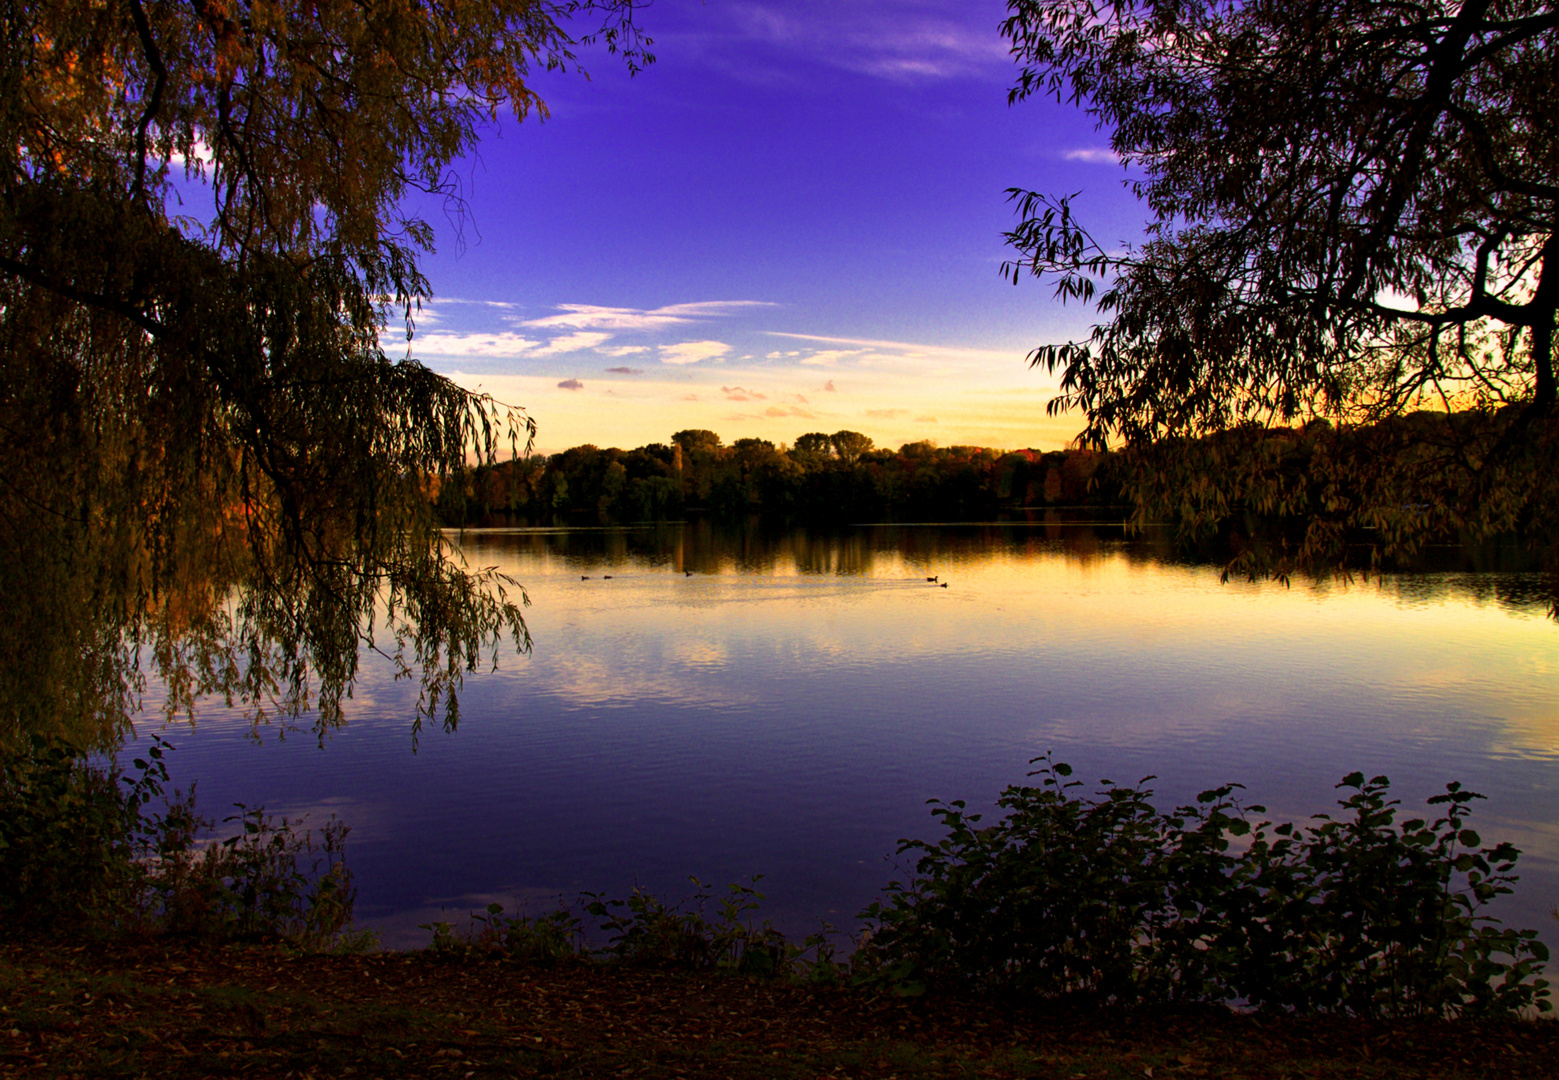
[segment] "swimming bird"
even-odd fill
[[[686,577],[692,577],[692,570],[685,570],[684,572]]]
[[[581,575],[580,580],[583,581],[590,580],[589,576]]]
[[[603,575],[603,580],[610,580],[612,579],[612,575]]]
[[[942,582],[939,587],[946,588],[948,587],[948,583]]]
[[[939,576],[926,577],[926,581],[932,583],[938,582]]]

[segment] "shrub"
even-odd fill
[[[561,908],[535,916],[520,914],[505,916],[503,904],[489,903],[484,913],[472,913],[470,926],[463,931],[447,920],[418,925],[431,932],[429,948],[435,955],[451,959],[463,959],[472,955],[497,956],[523,963],[550,964],[587,955],[580,919],[569,910]]]
[[[193,791],[164,798],[168,744],[155,736],[144,757],[135,759],[131,777],[109,763],[92,761],[61,741],[40,739],[0,760],[0,916],[8,933],[104,936],[127,933],[168,933],[210,940],[280,938],[307,948],[338,945],[350,922],[355,891],[343,856],[347,825],[333,819],[318,834],[302,828],[303,822],[275,821],[260,808],[237,807],[238,834],[213,843],[202,840],[211,823],[197,815]],[[361,934],[349,934],[346,940],[359,947],[369,941]],[[152,813],[152,803],[161,797],[162,812]]]
[[[146,827],[141,808],[157,791],[157,769],[161,767],[162,746],[153,745],[152,758],[137,781],[123,788],[115,770],[93,764],[61,741],[38,738],[0,757],[0,925],[17,934],[54,934],[121,918],[124,895],[134,891],[138,874],[133,854]]]
[[[1352,774],[1342,780],[1344,818],[1319,815],[1308,828],[1249,819],[1265,809],[1238,803],[1238,784],[1203,792],[1195,804],[1164,815],[1152,808],[1150,789],[1106,784],[1093,798],[1079,794],[1068,765],[1037,758],[1039,786],[1010,786],[997,801],[1005,816],[988,827],[960,801],[933,805],[947,835],[938,841],[905,840],[898,852],[918,854],[911,880],[888,884],[885,898],[866,909],[867,938],[854,960],[857,981],[912,995],[935,989],[1094,1003],[1226,1002],[1273,1010],[1382,1016],[1506,1014],[1549,1007],[1547,982],[1537,976],[1549,955],[1534,931],[1503,928],[1482,909],[1513,888],[1518,851],[1508,842],[1486,847],[1466,823],[1472,801],[1482,797],[1453,784],[1429,801],[1441,817],[1398,821],[1387,778]]]
[[[765,922],[754,926],[751,916],[764,898],[756,889],[757,877],[750,885],[731,884],[712,918],[705,911],[711,895],[702,881],[692,877],[695,893],[691,900],[671,906],[644,890],[635,889],[626,900],[605,899],[598,894],[586,893],[586,912],[600,921],[600,927],[610,936],[603,953],[617,960],[641,966],[698,970],[723,969],[758,974],[772,974],[782,967],[787,956],[787,942],[782,933]]]
[[[163,834],[174,842],[160,844],[146,881],[142,899],[151,924],[171,933],[207,940],[284,940],[301,948],[318,949],[336,946],[350,925],[356,892],[343,854],[349,826],[333,817],[316,833],[302,828],[305,821],[274,820],[261,809],[235,804],[239,812],[224,821],[240,825],[237,834],[203,847],[193,844],[193,831],[205,821],[179,822],[178,831]],[[359,934],[353,940],[366,944]]]
[[[671,970],[724,971],[763,976],[784,976],[797,981],[837,982],[846,970],[836,960],[828,926],[795,944],[766,921],[756,922],[754,916],[764,899],[755,876],[749,884],[733,883],[709,914],[712,894],[704,883],[693,877],[694,895],[673,905],[637,887],[625,900],[588,892],[581,894],[584,914],[595,920],[595,931],[606,936],[605,946],[591,946],[584,919],[564,907],[535,916],[505,915],[503,906],[492,902],[483,913],[473,913],[469,927],[459,928],[446,920],[421,925],[432,934],[429,949],[438,955],[458,959],[474,955],[498,956],[520,962],[546,963],[575,958]]]

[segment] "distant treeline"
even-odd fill
[[[1166,439],[1120,450],[1008,451],[917,442],[887,450],[859,432],[808,433],[787,446],[748,437],[727,446],[713,430],[679,430],[668,442],[625,450],[587,445],[476,469],[439,491],[438,511],[447,525],[644,522],[699,517],[732,521],[758,516],[772,522],[823,525],[853,522],[1016,520],[1061,507],[1085,507],[1133,524],[1166,527],[1186,554],[1228,562],[1231,569],[1254,573],[1416,562],[1433,543],[1467,549],[1519,542],[1533,566],[1559,567],[1559,424],[1529,425],[1520,409],[1494,412],[1418,412],[1365,424],[1335,426],[1320,419],[1293,428],[1249,424],[1192,438]]]
[[[895,450],[874,447],[871,438],[854,431],[803,434],[789,447],[752,437],[727,446],[713,430],[677,431],[669,441],[626,450],[583,445],[549,456],[533,456],[475,469],[460,483],[447,484],[439,494],[438,509],[448,525],[545,522],[557,518],[621,522],[672,519],[695,513],[727,518],[757,514],[790,520],[822,522],[852,520],[969,520],[1046,507],[1118,504],[1122,499],[1110,465],[1114,455],[1078,450],[1043,452],[1035,450],[1001,451],[969,446],[938,447],[930,442],[909,443]]]

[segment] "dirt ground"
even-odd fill
[[[581,962],[534,968],[480,958],[452,961],[424,953],[386,953],[355,957],[295,954],[278,947],[187,948],[163,944],[58,946],[0,945],[0,1075],[64,1077],[397,1077],[914,1078],[1232,1078],[1559,1077],[1559,1022],[1374,1024],[1333,1020],[1258,1019],[1217,1010],[1178,1015],[1062,1014],[947,1000],[896,1001],[845,988],[810,987],[724,974],[653,971]]]

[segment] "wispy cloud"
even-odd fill
[[[817,418],[814,414],[804,409],[794,406],[789,407],[777,406],[770,406],[765,410],[764,415],[771,418],[785,418],[794,417],[811,420]]]
[[[215,164],[215,153],[204,139],[196,138],[191,147],[193,153],[191,158],[176,150],[169,155],[169,164],[176,167],[184,167],[188,165],[197,165],[203,168],[209,168]]]
[[[541,345],[539,341],[511,332],[489,333],[469,333],[436,332],[427,334],[418,334],[411,342],[412,352],[444,356],[470,356],[511,357],[527,354]]]
[[[606,373],[624,375],[642,375],[644,370],[625,366],[618,366],[605,369]]]
[[[595,332],[577,332],[550,340],[546,345],[529,353],[531,357],[545,357],[591,349],[610,339],[610,334]]]
[[[975,26],[949,18],[941,6],[913,0],[876,0],[868,4],[842,5],[833,0],[786,0],[785,4],[744,2],[731,5],[730,33],[853,72],[895,81],[952,78],[1012,65],[1003,39],[983,24]]]
[[[754,391],[747,390],[738,386],[728,387],[722,385],[721,390],[726,396],[727,400],[736,401],[765,400],[767,395]]]
[[[1115,151],[1107,147],[1087,147],[1066,150],[1062,156],[1064,160],[1094,164],[1117,165],[1121,163],[1121,158]]]
[[[865,415],[878,419],[891,419],[905,414],[908,410],[893,408],[887,409],[869,409],[865,411]]]
[[[516,303],[505,301],[477,300],[455,297],[440,296],[424,300],[424,311],[430,306],[457,305],[466,305],[486,307],[508,310],[517,307]]]
[[[852,350],[820,350],[811,352],[800,359],[800,364],[812,366],[832,366],[838,364],[841,360],[865,354],[866,349],[854,349]]]
[[[683,365],[718,359],[730,353],[731,347],[724,343],[712,340],[704,340],[661,346],[659,352],[661,362],[666,364]]]
[[[558,304],[558,314],[523,321],[521,325],[536,328],[568,328],[615,331],[645,331],[684,325],[730,315],[749,309],[776,306],[766,301],[737,300],[733,301],[707,301],[669,305],[654,309],[642,309],[575,304]]]
[[[650,351],[650,346],[622,346],[600,347],[596,351],[603,355],[615,358],[644,354]]]
[[[862,339],[772,331],[763,331],[767,336],[818,342],[834,345],[855,346],[854,352],[863,354],[870,350],[888,351],[900,356],[953,358],[960,357],[998,360],[1005,362],[1022,357],[1020,353],[955,346],[933,345],[876,339]]]

